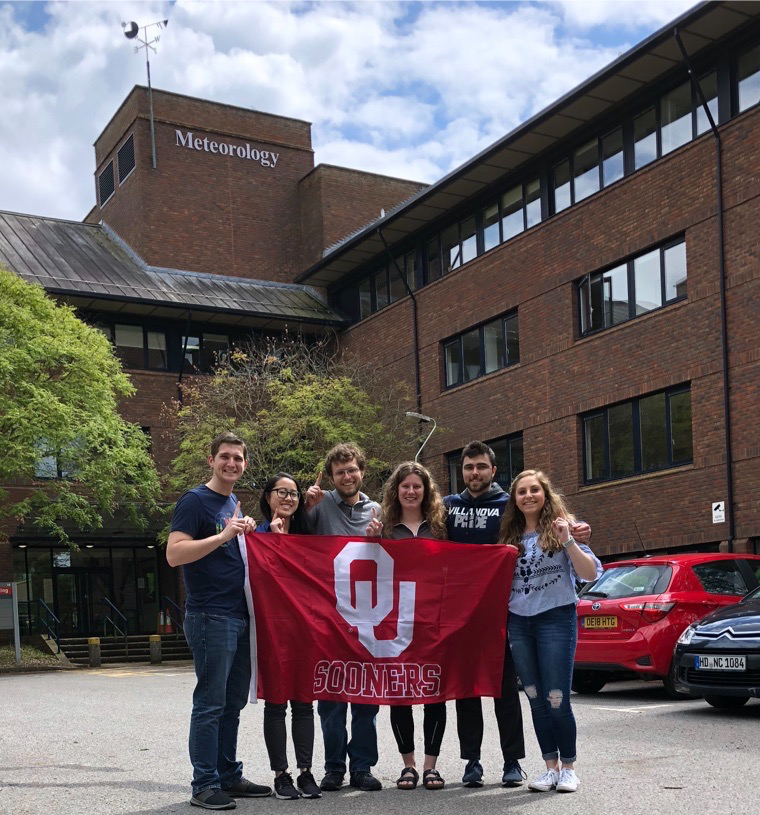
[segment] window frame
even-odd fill
[[[493,449],[502,442],[505,442],[507,458],[505,470],[509,470],[511,476],[510,481],[525,468],[524,461],[524,432],[522,430],[488,440],[484,443]],[[446,454],[447,471],[449,478],[449,492],[453,495],[458,487],[461,476],[461,455],[463,447]],[[519,442],[523,452],[522,463],[519,469],[516,469],[513,453],[513,444]],[[500,485],[505,491],[509,489],[510,484],[504,485],[495,476],[494,481]],[[498,475],[498,454],[497,456],[497,477]]]
[[[136,169],[137,166],[136,161],[136,151],[134,134],[134,130],[122,143],[116,151],[116,164],[118,180],[118,186],[121,187],[130,177]],[[122,151],[131,140],[132,144],[132,153],[133,163],[131,169],[122,178],[121,173],[121,159],[120,159]]]
[[[108,201],[115,195],[116,187],[116,174],[114,168],[113,156],[104,168],[99,172],[97,177],[98,181],[97,188],[99,204],[99,208],[103,208]],[[110,169],[112,180],[112,185],[113,187],[109,195],[104,200],[102,197],[102,185],[101,181],[103,177]]]
[[[441,341],[444,390],[448,390],[473,381],[487,375],[512,367],[520,363],[519,354],[519,324],[518,309],[513,309],[503,314],[480,323]],[[486,371],[486,361],[485,328],[500,321],[501,325],[501,334],[504,357],[504,364],[490,371]],[[463,338],[476,331],[478,332],[479,363],[480,372],[469,379],[465,379],[464,348]],[[513,319],[517,319],[518,358],[512,362],[509,358],[508,323]],[[458,348],[458,374],[456,382],[449,382],[448,372],[449,368],[447,350],[454,347]]]

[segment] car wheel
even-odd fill
[[[738,709],[745,705],[748,701],[750,697],[739,696],[705,695],[704,698],[707,703],[716,708],[725,709]]]
[[[607,679],[604,673],[597,671],[575,670],[573,674],[571,689],[579,694],[593,694],[598,692],[607,684]]]
[[[667,696],[671,699],[678,701],[683,701],[689,699],[695,699],[700,698],[701,694],[693,692],[682,690],[675,685],[676,669],[676,664],[672,662],[667,676],[662,679],[664,688]]]

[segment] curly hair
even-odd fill
[[[364,472],[366,464],[366,459],[364,454],[360,448],[355,443],[341,443],[336,445],[327,453],[324,465],[324,470],[328,477],[332,478],[332,470],[333,464],[337,463],[344,464],[354,459],[360,470]]]
[[[410,475],[417,475],[423,483],[424,492],[421,508],[423,519],[427,522],[431,537],[439,539],[446,539],[446,510],[439,490],[434,479],[428,469],[416,462],[410,461],[399,464],[384,485],[381,507],[381,516],[383,520],[383,537],[392,539],[394,526],[400,522],[401,516],[401,508],[398,492],[400,483]]]
[[[552,525],[555,519],[564,518],[571,524],[575,523],[575,518],[570,512],[561,493],[553,487],[547,475],[541,470],[529,469],[521,472],[512,481],[509,493],[509,500],[502,518],[497,543],[515,546],[521,556],[525,550],[522,541],[526,526],[524,513],[516,507],[516,487],[523,478],[531,476],[536,478],[544,491],[545,502],[538,520],[537,529],[539,533],[539,545],[543,550],[558,552],[563,548]]]

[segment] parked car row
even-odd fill
[[[611,679],[660,679],[671,699],[704,696],[709,703],[719,707],[738,707],[760,692],[760,555],[703,553],[648,557],[607,564],[599,579],[580,590],[578,610],[578,639],[572,689],[579,693],[596,693]]]

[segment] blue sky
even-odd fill
[[[3,169],[0,209],[81,220],[94,203],[94,141],[133,85],[145,83],[145,64],[122,35],[121,20],[135,20],[141,25],[168,17],[170,24],[150,61],[154,87],[311,121],[316,160],[430,183],[462,163],[693,5],[681,0],[568,0],[553,2],[257,2],[201,2],[197,1],[93,2],[0,2],[0,165]]]

